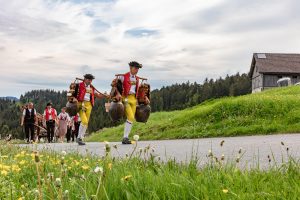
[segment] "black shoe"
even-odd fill
[[[132,144],[130,140],[127,138],[123,138],[122,143],[123,144]]]
[[[78,145],[85,145],[85,144],[80,137],[79,139],[78,137],[77,143],[78,141]]]

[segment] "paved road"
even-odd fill
[[[253,136],[236,137],[214,138],[195,139],[177,140],[142,141],[139,141],[137,145],[137,153],[140,148],[144,148],[150,145],[150,147],[154,149],[154,155],[159,156],[161,160],[171,159],[175,158],[179,162],[185,162],[190,160],[192,155],[196,155],[200,159],[199,164],[202,165],[208,161],[207,156],[210,149],[212,153],[219,158],[224,154],[225,160],[234,162],[239,155],[240,147],[243,155],[238,165],[241,167],[254,167],[258,164],[263,168],[269,167],[269,161],[268,154],[271,159],[271,163],[274,163],[274,159],[279,164],[286,161],[287,155],[287,148],[289,149],[288,153],[297,159],[300,159],[300,134],[281,134],[279,135]],[[102,156],[105,154],[104,148],[106,144],[97,142],[91,142],[84,146],[79,146],[75,143],[62,143],[42,144],[38,144],[38,149],[45,149],[57,151],[76,152],[83,154],[90,153],[95,155]],[[113,142],[109,145],[117,145],[117,150],[112,147],[112,155],[116,157],[124,157],[132,152],[134,145],[122,145],[118,142]],[[223,146],[219,145],[223,139],[224,141]],[[281,144],[282,141],[284,145]]]

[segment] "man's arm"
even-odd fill
[[[22,114],[21,121],[21,126],[25,125],[24,124],[24,120],[25,116],[23,115]]]
[[[26,111],[24,108],[21,119],[21,126],[25,125],[24,124],[24,122]]]
[[[100,99],[107,97],[108,96],[103,95],[105,94],[95,93],[95,97],[99,98]]]
[[[34,123],[37,124],[38,124],[37,115],[36,109],[34,109]]]

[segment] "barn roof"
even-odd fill
[[[283,73],[288,74],[300,74],[300,54],[290,54],[270,53],[254,53],[253,56],[250,71],[250,77],[252,77],[255,65],[256,66],[259,73],[281,74]]]

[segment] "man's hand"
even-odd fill
[[[150,104],[150,99],[149,101],[148,97],[145,97],[145,103],[146,105]]]
[[[123,98],[122,97],[120,94],[117,94],[115,97],[116,100],[119,101]]]
[[[109,95],[105,94],[95,93],[95,97],[99,98],[100,99],[105,98],[109,98]]]
[[[24,124],[22,121],[20,125],[23,126]]]

